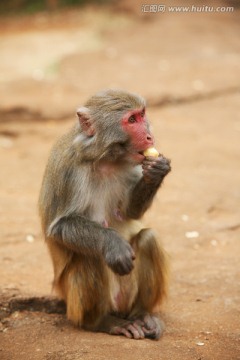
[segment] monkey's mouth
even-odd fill
[[[145,156],[143,155],[143,151],[138,151],[140,152],[133,153],[132,156],[133,160],[137,162],[138,163],[142,163],[143,159],[144,161]]]
[[[139,151],[138,150],[138,154],[145,158],[145,157],[144,153],[146,149],[143,150]]]

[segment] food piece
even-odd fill
[[[143,152],[143,155],[146,157],[157,157],[159,156],[159,152],[153,147],[151,147],[147,149]]]

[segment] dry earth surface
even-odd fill
[[[32,16],[5,18],[0,21],[0,158],[1,162],[0,183],[0,258],[1,276],[0,299],[0,359],[7,360],[145,359],[150,360],[235,360],[240,359],[240,238],[240,38],[240,12],[236,7],[234,13],[141,13],[141,2],[133,1],[130,6],[126,1],[113,8],[90,7],[51,14],[43,13]],[[167,178],[152,207],[144,218],[145,224],[156,229],[171,258],[171,277],[169,297],[162,310],[162,316],[166,324],[165,334],[159,342],[147,340],[137,341],[101,334],[95,334],[76,329],[66,319],[62,307],[54,301],[51,293],[52,267],[41,233],[37,210],[37,200],[42,177],[49,151],[56,138],[65,132],[75,120],[75,110],[94,91],[112,86],[139,92],[149,100],[148,114],[153,126],[158,149],[172,159],[173,171]]]

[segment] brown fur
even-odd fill
[[[54,287],[60,296],[66,301],[68,318],[76,325],[92,330],[124,335],[128,337],[140,338],[144,337],[159,338],[162,330],[160,322],[152,315],[158,308],[167,292],[167,258],[163,249],[150,229],[144,229],[141,223],[132,219],[139,219],[150,206],[154,196],[164,177],[170,170],[169,161],[163,157],[153,161],[149,159],[145,173],[147,173],[148,182],[142,174],[142,166],[129,161],[128,153],[132,151],[130,140],[119,124],[124,113],[132,109],[141,109],[145,104],[141,97],[124,92],[111,90],[99,94],[90,99],[78,112],[79,123],[58,141],[51,153],[43,180],[39,203],[42,226],[54,267]],[[147,132],[150,124],[146,123]]]

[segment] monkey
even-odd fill
[[[78,120],[71,129],[58,140],[52,149],[43,178],[39,201],[39,211],[43,231],[53,264],[54,275],[53,286],[59,296],[65,301],[67,317],[74,325],[88,331],[103,332],[113,335],[122,335],[128,338],[139,339],[159,339],[164,329],[164,324],[157,314],[160,306],[167,293],[168,275],[168,260],[165,251],[152,230],[143,226],[141,218],[151,205],[156,194],[165,177],[171,170],[170,160],[160,154],[157,158],[143,156],[143,151],[154,145],[154,139],[146,113],[146,102],[141,96],[123,90],[109,89],[95,93],[77,112]]]

